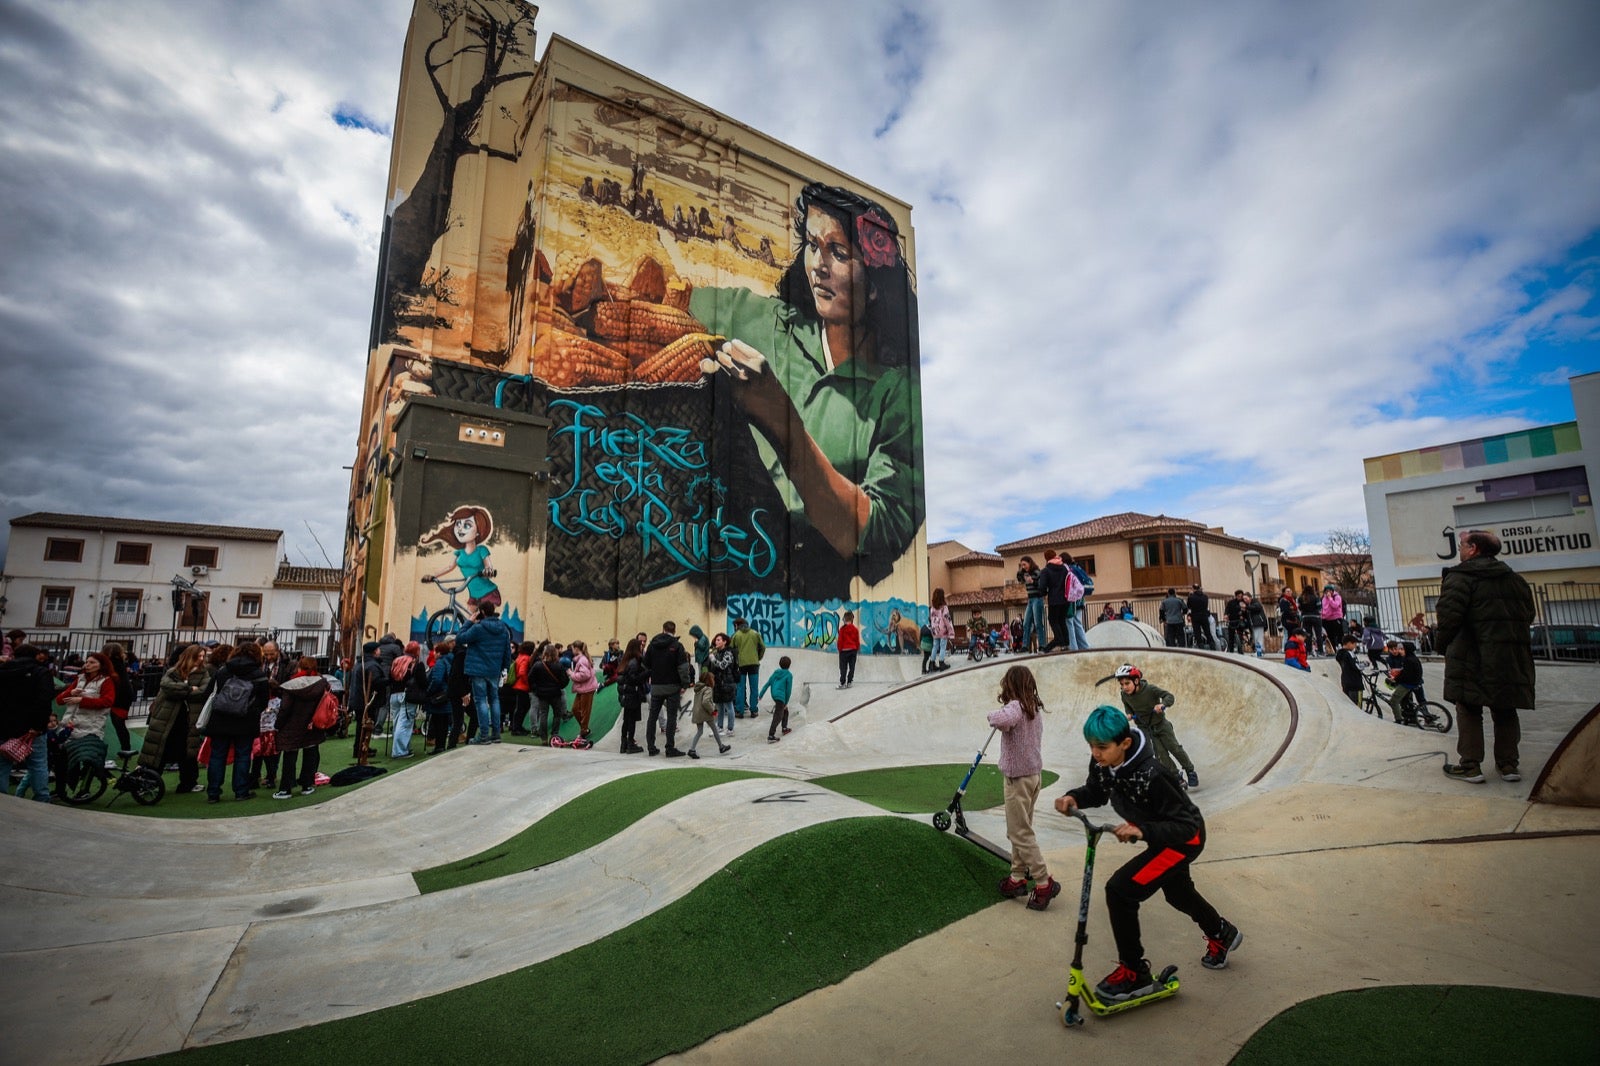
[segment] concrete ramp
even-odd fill
[[[1596,704],[1560,742],[1541,772],[1532,789],[1531,798],[1533,802],[1586,807],[1600,807],[1600,704]]]

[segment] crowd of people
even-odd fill
[[[356,724],[356,756],[377,754],[372,742],[388,740],[390,759],[411,758],[420,717],[424,754],[436,754],[462,746],[500,743],[504,735],[521,736],[552,746],[591,747],[593,702],[598,691],[615,684],[621,713],[617,733],[620,753],[699,759],[698,745],[708,728],[720,754],[729,752],[736,719],[757,719],[762,698],[771,696],[771,742],[789,733],[786,711],[793,683],[787,656],[761,685],[765,643],[744,618],[735,618],[731,633],[706,634],[698,624],[688,627],[688,647],[670,619],[654,637],[642,631],[625,643],[613,637],[597,658],[582,639],[565,644],[552,640],[515,642],[493,603],[478,602],[474,620],[428,649],[388,634],[363,646],[360,662],[349,671],[347,705]],[[696,734],[684,749],[677,744],[679,720],[687,712]],[[576,722],[576,737],[562,739],[568,721]]]

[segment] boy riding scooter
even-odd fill
[[[1206,833],[1202,814],[1179,785],[1176,775],[1156,761],[1150,740],[1117,708],[1101,705],[1091,712],[1083,728],[1092,756],[1086,783],[1055,800],[1057,811],[1070,816],[1076,808],[1094,808],[1109,802],[1124,821],[1112,831],[1121,842],[1144,841],[1149,846],[1145,853],[1117,870],[1107,882],[1105,898],[1121,964],[1095,988],[1101,1000],[1111,1003],[1147,996],[1159,988],[1143,952],[1138,915],[1139,905],[1161,890],[1170,904],[1196,921],[1208,945],[1201,964],[1210,969],[1225,969],[1229,954],[1243,943],[1243,935],[1196,891],[1189,867],[1204,849]]]

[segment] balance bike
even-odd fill
[[[971,831],[965,821],[962,805],[964,794],[998,729],[991,729],[991,733],[966,774],[947,808],[934,814],[932,820],[934,827],[943,833],[955,825],[957,834],[1006,862],[1011,862],[1011,854],[1008,848],[1003,848]]]
[[[592,746],[591,742],[580,736],[569,741],[564,739],[558,734],[554,734],[549,739],[548,746],[555,748],[570,748],[574,750],[589,750]]]
[[[1092,874],[1097,844],[1101,835],[1113,832],[1114,826],[1093,824],[1080,810],[1074,809],[1071,815],[1083,823],[1088,836],[1073,959],[1071,965],[1066,999],[1055,1006],[1062,1011],[1062,1024],[1070,1028],[1083,1025],[1084,1017],[1078,1010],[1080,1002],[1096,1015],[1102,1017],[1132,1009],[1176,994],[1179,990],[1176,965],[1168,965],[1155,977],[1156,989],[1136,998],[1108,1003],[1100,999],[1093,985],[1085,979],[1082,966],[1083,949],[1087,942],[1086,930],[1092,891]]]

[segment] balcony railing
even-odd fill
[[[320,628],[326,625],[326,615],[320,611],[296,611],[294,617],[294,623],[297,628]]]
[[[122,630],[140,630],[145,628],[145,612],[125,612],[107,611],[102,618],[102,627],[107,629]]]
[[[39,612],[39,626],[62,627],[68,624],[69,610],[56,610],[44,609]]]

